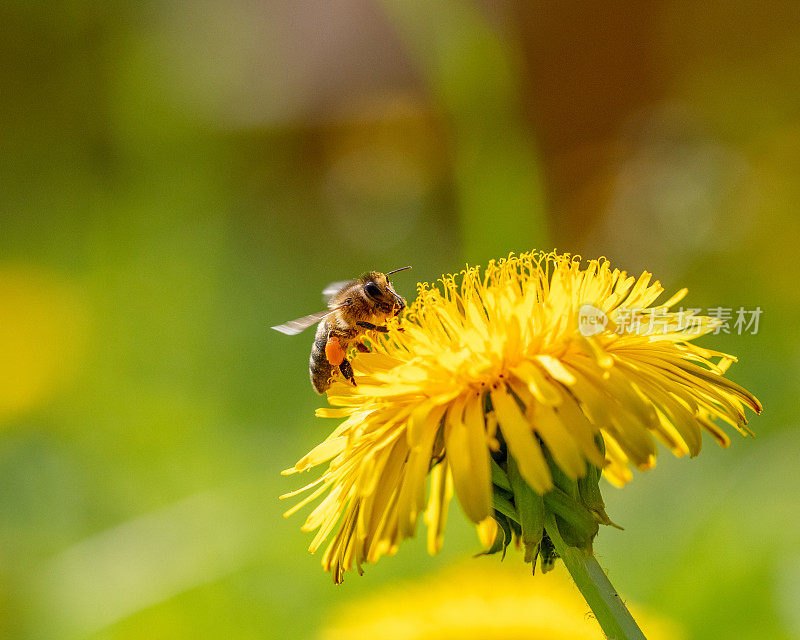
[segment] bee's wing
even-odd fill
[[[332,298],[346,287],[350,285],[355,281],[351,280],[347,280],[345,281],[340,281],[334,282],[328,285],[322,292],[323,299],[326,304],[328,304]]]
[[[287,335],[296,335],[318,322],[335,311],[335,310],[326,310],[289,321],[283,324],[270,327],[273,329]]]

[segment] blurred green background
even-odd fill
[[[676,460],[663,450],[658,466],[620,491],[605,485],[610,514],[626,531],[603,530],[597,544],[602,563],[623,595],[681,623],[690,638],[800,639],[800,433],[798,429],[800,172],[800,18],[796,1],[635,2],[412,1],[48,2],[6,0],[0,11],[0,638],[314,638],[334,608],[396,579],[436,571],[479,550],[476,538],[455,506],[442,555],[429,559],[419,538],[337,589],[306,549],[311,536],[300,532],[301,515],[285,521],[277,496],[303,481],[278,475],[334,427],[312,415],[322,401],[311,390],[305,369],[312,335],[287,339],[268,326],[320,309],[322,287],[368,269],[415,268],[393,278],[398,291],[413,299],[415,283],[521,249],[557,247],[634,271],[649,269],[671,290],[689,286],[688,306],[763,308],[759,334],[709,336],[700,343],[741,356],[728,375],[760,396],[767,411],[751,423],[758,436],[720,451],[709,438],[699,460]]]

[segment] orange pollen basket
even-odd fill
[[[331,336],[326,344],[325,350],[326,358],[331,365],[338,366],[344,361],[345,355],[345,351],[343,350],[338,337],[334,336]]]

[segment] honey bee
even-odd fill
[[[385,333],[389,330],[384,324],[388,318],[398,315],[406,306],[405,300],[395,292],[387,276],[412,267],[408,266],[385,273],[370,271],[353,280],[332,283],[322,293],[328,300],[328,308],[324,311],[290,321],[272,328],[287,335],[296,335],[315,323],[319,323],[310,356],[309,369],[311,382],[316,392],[322,394],[330,387],[335,366],[343,377],[355,386],[355,382],[352,367],[346,356],[349,347],[352,343],[361,351],[369,350],[359,339],[368,330]]]

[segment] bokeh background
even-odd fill
[[[740,355],[729,376],[758,394],[767,411],[750,423],[758,435],[720,451],[709,438],[700,459],[676,460],[663,450],[657,467],[621,490],[605,485],[610,514],[626,531],[603,530],[596,545],[602,562],[623,595],[680,624],[689,638],[800,639],[800,432],[798,421],[800,274],[800,15],[795,1],[713,0],[704,3],[409,0],[126,2],[5,0],[0,9],[0,637],[77,639],[316,638],[331,613],[381,586],[442,570],[478,551],[477,538],[454,506],[442,555],[429,559],[419,539],[336,588],[309,553],[300,515],[285,521],[277,497],[303,480],[279,475],[336,424],[312,417],[320,401],[308,384],[306,365],[312,335],[286,338],[268,326],[320,309],[322,287],[368,269],[415,268],[393,277],[399,291],[413,298],[415,283],[514,251],[553,247],[590,257],[607,256],[622,269],[653,271],[669,290],[689,286],[688,306],[763,308],[758,335],[710,335],[700,343]]]

